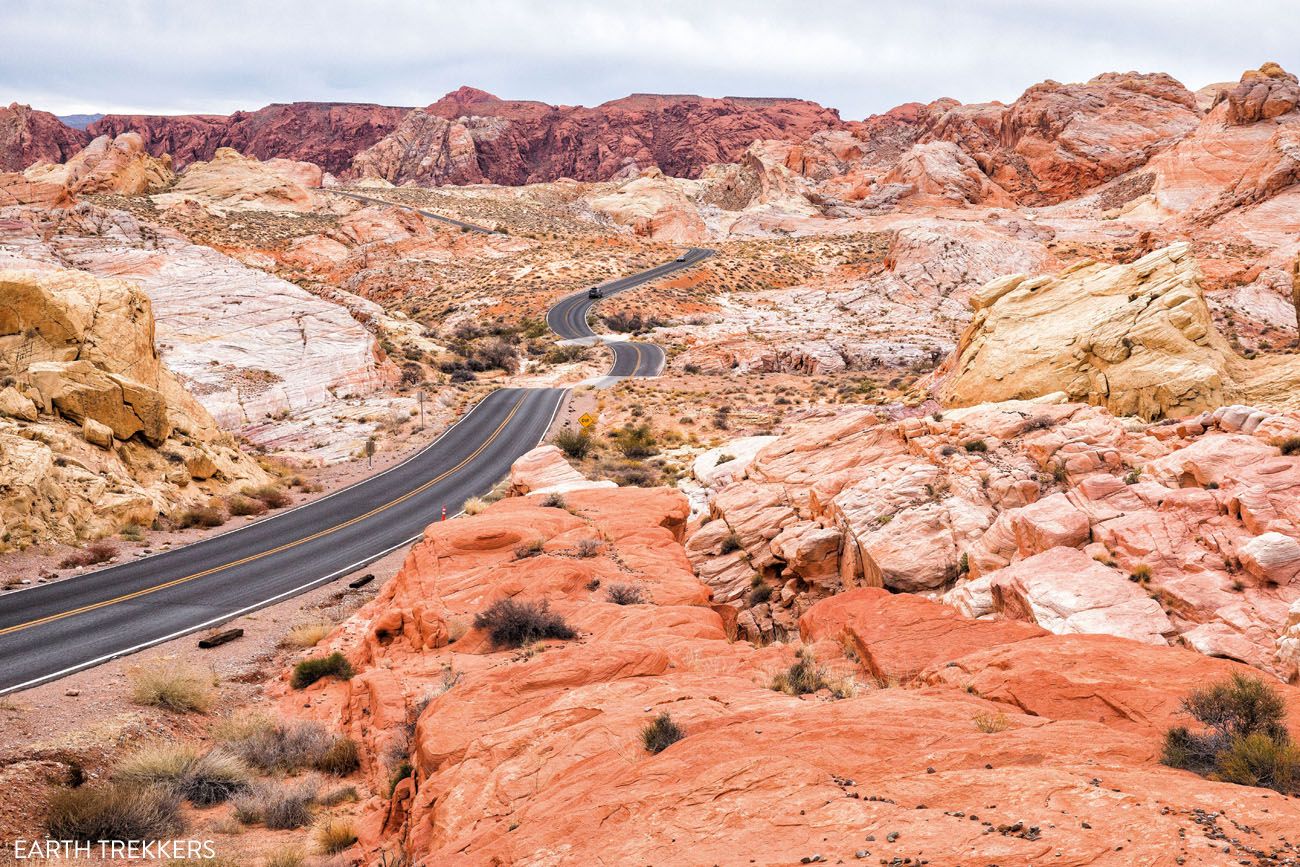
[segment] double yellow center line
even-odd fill
[[[356,517],[308,536],[241,559],[113,598],[11,626],[0,630],[0,636],[6,635],[69,617],[132,600],[222,571],[252,562],[321,538],[349,527],[383,512],[421,493],[455,473],[474,460],[498,438],[519,410],[525,398],[522,394],[500,425],[469,455],[452,467],[429,481],[393,500]]]

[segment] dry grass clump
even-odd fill
[[[984,713],[978,714],[972,719],[978,731],[988,734],[1001,732],[1008,728],[1009,724],[1009,720],[1005,713],[1000,712],[996,713]]]
[[[544,541],[541,539],[535,539],[528,542],[517,545],[514,549],[514,559],[518,560],[525,559],[541,555],[544,550]]]
[[[643,589],[638,585],[622,583],[609,584],[606,590],[607,601],[619,605],[645,604],[649,601]]]
[[[214,733],[224,740],[226,748],[248,765],[267,773],[292,773],[309,768],[341,776],[351,773],[359,766],[356,744],[349,738],[332,734],[318,723],[307,721],[280,723],[265,719],[249,719],[228,722]]]
[[[197,527],[204,528],[214,528],[222,525],[228,520],[229,516],[223,509],[213,505],[191,507],[173,518],[173,522],[178,529],[185,529]]]
[[[603,546],[602,540],[591,538],[586,538],[578,541],[575,548],[576,554],[579,558],[591,558],[597,556]]]
[[[101,540],[90,544],[84,549],[66,557],[59,564],[60,568],[68,569],[101,564],[109,561],[116,557],[118,553],[116,546],[109,542]]]
[[[810,694],[829,686],[825,676],[825,669],[817,664],[812,652],[807,648],[802,648],[798,653],[795,661],[789,668],[775,674],[769,688],[794,696]]]
[[[52,797],[46,814],[45,831],[49,839],[91,842],[102,840],[150,840],[171,838],[184,828],[177,797],[171,792],[161,787],[137,787],[122,785],[82,786],[58,791]]]
[[[335,628],[334,624],[323,620],[313,620],[293,626],[286,634],[281,643],[284,646],[303,649],[313,647],[329,635]]]
[[[327,820],[316,829],[316,840],[320,851],[325,854],[334,854],[348,848],[358,841],[357,835],[351,822],[345,819],[336,818]]]
[[[132,700],[137,704],[159,707],[181,713],[190,712],[207,713],[216,701],[216,677],[210,672],[168,660],[158,660],[151,663],[135,667],[128,675],[132,690]]]
[[[113,774],[114,782],[138,787],[153,786],[166,788],[180,798],[200,807],[221,803],[249,787],[249,770],[239,757],[220,747],[204,752],[195,746],[186,744],[159,744],[141,748],[118,765]]]
[[[298,845],[289,844],[273,851],[265,857],[262,863],[264,867],[302,867],[306,860],[306,855]]]
[[[226,508],[231,516],[255,516],[267,513],[268,508],[262,501],[236,494],[226,498]]]
[[[472,516],[480,514],[487,509],[490,504],[481,497],[471,497],[463,503],[462,508],[466,515]]]
[[[310,778],[287,784],[269,783],[259,783],[234,798],[234,816],[244,824],[264,824],[267,829],[284,830],[304,827],[312,821],[313,810],[319,791],[319,785],[316,780]]]
[[[269,509],[279,509],[288,506],[291,502],[291,496],[282,488],[276,485],[265,485],[247,492],[247,496],[259,501]]]

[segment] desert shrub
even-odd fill
[[[609,585],[606,590],[607,601],[619,605],[645,604],[649,601],[641,587],[631,584],[615,583]]]
[[[1283,455],[1294,455],[1300,452],[1300,437],[1293,436],[1285,439],[1280,445],[1280,450]]]
[[[1285,793],[1300,793],[1300,749],[1288,740],[1280,740],[1263,733],[1256,733],[1236,738],[1228,748],[1216,756],[1217,771],[1215,778],[1240,785],[1264,787]]]
[[[583,459],[590,453],[593,446],[592,438],[584,431],[565,429],[558,432],[552,439],[552,443],[561,449],[567,457],[574,459]]]
[[[132,690],[132,700],[138,704],[163,708],[178,712],[193,712],[206,713],[212,706],[215,700],[214,676],[210,673],[196,668],[164,661],[157,661],[133,668],[128,676]]]
[[[657,441],[648,423],[635,426],[628,426],[615,433],[615,438],[618,449],[626,458],[642,458],[652,456],[658,453]]]
[[[579,558],[591,558],[598,555],[602,547],[602,543],[599,539],[589,538],[578,540],[576,547],[576,553]]]
[[[316,841],[321,852],[325,854],[334,854],[348,848],[358,841],[357,835],[351,822],[345,819],[336,818],[327,820],[316,829]]]
[[[223,525],[229,517],[225,511],[215,506],[208,505],[193,507],[183,512],[173,519],[176,526],[181,529],[185,529],[197,527],[204,528],[212,528]]]
[[[1040,430],[1049,429],[1053,427],[1055,423],[1051,416],[1039,415],[1029,418],[1026,422],[1023,429],[1024,432],[1030,432]]]
[[[289,784],[259,783],[233,799],[235,818],[243,824],[263,823],[268,829],[283,830],[299,828],[309,824],[313,818],[312,809],[320,789],[315,779],[307,779]]]
[[[987,443],[981,439],[975,439],[967,442],[963,444],[963,448],[969,453],[984,453],[988,451]]]
[[[652,754],[657,754],[686,736],[685,730],[672,720],[669,712],[662,712],[642,729],[642,742],[645,749]]]
[[[487,630],[492,643],[496,646],[517,648],[536,641],[546,639],[573,639],[576,634],[561,616],[550,611],[547,603],[526,602],[513,599],[501,599],[475,616],[474,627]]]
[[[1152,575],[1152,571],[1150,566],[1144,563],[1139,563],[1134,566],[1130,574],[1130,580],[1144,584],[1150,581]]]
[[[96,565],[110,561],[118,555],[118,549],[111,543],[104,540],[92,543],[82,550],[68,556],[60,562],[60,568],[72,568]]]
[[[465,514],[472,516],[479,514],[486,510],[489,504],[482,497],[471,497],[463,503],[462,508]]]
[[[347,736],[337,736],[314,764],[317,770],[337,776],[346,776],[360,769],[359,751],[356,742]]]
[[[774,593],[774,588],[769,584],[761,581],[752,587],[748,594],[746,599],[748,607],[752,607],[769,602]]]
[[[177,797],[163,787],[102,786],[87,786],[55,792],[46,811],[45,830],[50,839],[93,842],[101,840],[149,840],[170,838],[184,828]]]
[[[305,649],[316,645],[333,631],[335,625],[326,621],[320,620],[318,621],[310,621],[296,625],[287,632],[281,643],[285,646]]]
[[[537,556],[543,553],[544,549],[544,541],[540,539],[535,539],[528,542],[517,545],[514,549],[514,559],[518,560],[525,559]]]
[[[1005,730],[1009,725],[1009,718],[1003,713],[1000,712],[992,714],[986,713],[977,714],[973,719],[974,724],[979,731],[985,733],[996,733]]]
[[[1228,782],[1269,787],[1288,794],[1300,792],[1300,752],[1292,743],[1285,725],[1286,705],[1274,687],[1258,678],[1236,673],[1229,679],[1192,692],[1181,703],[1182,710],[1202,725],[1202,729],[1195,731],[1180,726],[1167,730],[1162,757],[1162,763]]]
[[[543,357],[543,361],[549,364],[558,364],[571,363],[584,360],[589,356],[586,347],[574,344],[573,345],[555,346],[549,349]]]
[[[248,492],[249,496],[261,502],[269,509],[278,509],[287,506],[291,503],[291,497],[285,490],[275,485],[265,485]]]
[[[296,664],[293,670],[291,685],[294,689],[301,689],[327,676],[335,676],[344,680],[350,679],[354,673],[351,665],[343,654],[336,651],[326,656],[309,658]]]
[[[736,532],[732,532],[723,538],[720,544],[720,550],[721,554],[729,554],[742,549],[743,545],[741,537]]]
[[[233,516],[254,516],[264,514],[268,511],[267,505],[260,500],[240,495],[234,495],[226,499],[226,504],[228,513]]]
[[[264,719],[257,719],[244,723],[226,736],[226,747],[251,766],[268,773],[292,773],[305,768],[318,767],[334,745],[337,739],[317,723],[306,721],[287,723],[277,723]]]
[[[469,382],[473,382],[477,380],[475,374],[465,369],[456,369],[451,372],[449,378],[451,383],[456,384]]]
[[[817,664],[810,650],[804,647],[799,652],[793,664],[787,670],[776,673],[769,688],[795,696],[813,693],[828,686],[823,668]]]
[[[201,807],[222,803],[248,787],[249,770],[238,756],[219,747],[203,753],[189,744],[144,747],[124,760],[113,772],[113,781],[141,786],[165,786],[178,797]]]
[[[543,498],[541,503],[542,507],[565,509],[567,508],[567,502],[561,493],[550,493]]]
[[[414,769],[408,759],[402,759],[393,770],[389,777],[388,786],[388,795],[391,797],[397,786],[401,781],[409,777],[414,773]]]

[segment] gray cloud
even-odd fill
[[[412,0],[180,3],[163,0],[1,0],[0,22],[6,48],[0,55],[0,102],[21,101],[52,111],[225,112],[293,100],[361,101],[420,106],[465,83],[508,97],[591,105],[636,91],[802,97],[839,109],[845,118],[860,118],[904,102],[951,96],[964,102],[1011,99],[1040,80],[1079,81],[1108,70],[1167,71],[1193,88],[1238,77],[1242,70],[1269,60],[1299,67],[1300,19],[1291,0],[1238,0],[1229,4],[1207,0],[1105,0],[1046,2],[912,0],[908,3],[837,0],[661,0],[652,4],[569,0],[450,3]]]

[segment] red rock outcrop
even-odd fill
[[[0,106],[0,172],[21,171],[40,161],[59,163],[71,157],[92,139],[86,132],[67,126],[52,114],[13,102],[8,107]]]
[[[1224,94],[1228,105],[1228,120],[1235,124],[1246,124],[1274,118],[1296,110],[1300,103],[1300,82],[1295,75],[1287,72],[1277,64],[1271,62],[1265,64],[1258,70],[1248,70],[1242,76],[1238,85]]]
[[[349,166],[353,157],[391,132],[411,109],[366,104],[298,102],[272,105],[250,112],[240,111],[228,116],[210,115],[150,116],[142,115],[108,115],[88,127],[90,135],[115,135],[132,130],[143,137],[146,149],[155,156],[170,155],[178,168],[196,161],[211,161],[219,147],[230,147],[245,155],[265,160],[277,157],[314,163],[329,172],[339,173]]]
[[[792,663],[790,648],[728,641],[724,617],[709,605],[673,537],[685,514],[685,501],[669,490],[573,492],[568,511],[507,499],[477,517],[432,525],[391,583],[327,642],[348,655],[359,672],[349,682],[321,681],[300,692],[284,689],[283,712],[326,721],[359,741],[368,789],[356,848],[347,856],[370,866],[394,861],[496,865],[607,863],[926,863],[967,867],[1055,862],[1096,865],[1234,864],[1250,856],[1292,858],[1300,806],[1275,792],[1214,782],[1157,764],[1164,729],[1184,721],[1176,703],[1184,691],[1247,669],[1230,662],[1106,636],[1055,636],[1022,624],[970,621],[930,601],[868,589],[825,600],[806,616],[808,648],[835,687],[797,698],[769,688],[773,674]],[[474,613],[502,597],[545,600],[578,631],[574,640],[548,640],[521,651],[493,649],[479,629],[463,630]],[[656,755],[642,748],[641,729],[666,712],[686,735]],[[615,605],[595,580],[640,583],[653,603]],[[594,558],[574,558],[576,540],[602,536],[606,544]],[[543,541],[543,554],[520,560],[511,551],[532,537]],[[1296,725],[1300,690],[1279,686]],[[408,755],[413,772],[392,787],[393,769]]]
[[[538,102],[503,100],[479,90],[464,87],[423,109],[411,113],[391,136],[357,157],[352,168],[357,175],[383,178],[397,184],[409,181],[426,184],[487,182],[513,184],[549,181],[564,177],[580,180],[606,180],[624,171],[656,167],[671,176],[696,177],[708,165],[735,161],[756,139],[804,140],[817,132],[843,126],[836,112],[810,102],[792,99],[711,98],[638,94],[592,107],[553,106]]]

